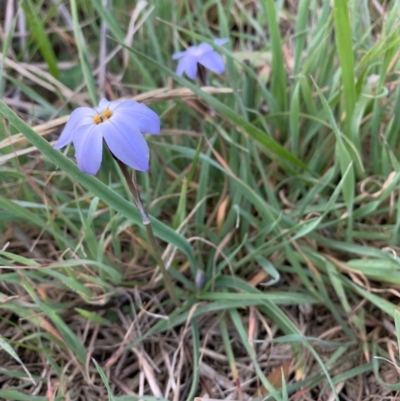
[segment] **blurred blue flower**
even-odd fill
[[[225,66],[222,57],[214,50],[212,46],[206,43],[202,43],[197,46],[191,46],[184,51],[173,54],[172,59],[175,60],[179,59],[176,72],[180,77],[185,72],[188,77],[195,80],[198,72],[198,63],[202,65],[206,68],[216,73],[221,74],[224,72]],[[219,46],[223,45],[228,42],[228,39],[215,39],[214,43]]]
[[[143,133],[160,134],[160,121],[158,115],[148,107],[132,100],[109,101],[102,99],[97,108],[81,107],[73,111],[59,139],[55,145],[55,149],[60,149],[72,141],[75,147],[75,154],[78,166],[83,172],[94,175],[98,172],[102,159],[103,139],[114,156],[120,161],[136,170],[147,171],[149,167],[149,149]]]

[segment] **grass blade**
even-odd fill
[[[263,0],[261,4],[267,19],[270,35],[272,55],[273,55],[272,62],[271,91],[280,107],[281,112],[287,110],[287,94],[285,89],[287,88],[286,68],[283,55],[282,44],[278,22],[276,6],[274,0]]]
[[[344,131],[347,137],[351,137],[350,129],[352,116],[356,101],[356,96],[354,70],[354,56],[352,46],[352,33],[350,23],[347,0],[334,0],[334,15],[336,34],[336,44],[338,52],[341,69],[344,97],[344,101],[346,116],[346,130]]]
[[[31,0],[23,0],[21,4],[25,14],[27,22],[30,27],[32,34],[38,45],[41,53],[49,68],[50,73],[56,78],[60,77],[59,76],[59,71],[57,63],[57,59],[55,54],[51,43],[47,34],[46,34],[42,19],[38,14]]]

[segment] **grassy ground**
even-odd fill
[[[1,31],[0,108],[0,400],[191,400],[195,397],[240,400],[255,398],[275,400],[394,400],[399,396],[400,268],[400,194],[399,190],[400,90],[398,79],[400,48],[398,1],[312,0],[287,1],[115,0],[5,0],[0,2]],[[73,149],[62,152],[51,149],[71,111],[78,106],[95,104],[102,95],[112,100],[130,96],[147,104],[161,116],[163,135],[148,137],[152,162],[149,174],[137,173],[140,187],[182,306],[176,307],[168,296],[143,228],[115,162],[107,156],[96,178],[83,174],[76,168]],[[175,75],[171,54],[190,44],[215,38],[230,38],[222,50],[227,66],[223,76],[211,75],[209,89]]]

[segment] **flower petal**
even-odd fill
[[[222,39],[215,39],[214,42],[216,45],[221,46],[227,43],[228,41],[229,43],[229,39],[225,38],[220,38]]]
[[[110,110],[114,113],[110,120],[113,122],[120,119],[129,119],[130,123],[138,128],[140,132],[145,133],[155,134],[159,134],[160,130],[160,120],[158,116],[155,112],[145,105],[132,100],[126,100],[118,104],[110,106]]]
[[[130,121],[129,117],[113,119],[101,124],[98,126],[102,131],[106,143],[113,155],[122,162],[136,170],[143,171],[148,171],[149,165],[149,149],[146,140],[137,127]]]
[[[199,63],[201,64],[205,67],[214,72],[220,74],[224,72],[225,66],[222,58],[219,54],[214,51],[210,52],[205,53],[201,58],[200,56]]]
[[[202,42],[204,43],[200,43],[197,47],[198,54],[200,54],[200,56],[207,52],[212,51],[213,51],[213,47],[209,44],[207,43]]]
[[[75,131],[73,140],[76,152],[75,156],[76,156],[78,167],[84,172],[93,175],[97,173],[100,167],[102,159],[103,133],[100,127],[106,123],[101,123],[101,124],[88,127],[82,126]]]
[[[197,72],[197,57],[189,56],[185,56],[179,60],[176,72],[178,76],[180,76],[185,72],[187,76],[193,80],[197,79],[196,78]]]
[[[106,98],[102,98],[100,101],[99,106],[99,108],[103,110],[103,109],[107,109],[109,104],[112,102],[109,102]]]
[[[181,58],[186,55],[187,51],[185,50],[186,51],[178,52],[173,54],[172,57],[173,60],[177,60],[177,59]]]
[[[55,149],[59,149],[63,147],[69,143],[73,140],[73,134],[75,130],[81,126],[86,125],[93,124],[93,116],[97,113],[94,109],[86,107],[79,107],[72,112],[58,140],[54,146]]]

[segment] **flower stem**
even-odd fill
[[[151,223],[149,216],[141,199],[139,189],[135,177],[130,175],[127,166],[118,160],[116,160],[123,174],[133,198],[133,200],[139,212],[144,226],[145,226],[149,241],[151,247],[153,251],[153,254],[162,273],[167,290],[172,300],[176,306],[180,306],[180,302],[176,295],[174,291],[172,282],[170,276],[166,267],[164,263],[155,237],[153,231]]]
[[[197,65],[198,69],[198,77],[202,86],[209,86],[209,81],[208,74],[206,68],[202,65],[198,63]]]

